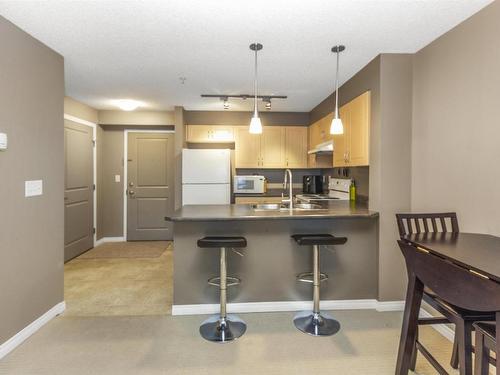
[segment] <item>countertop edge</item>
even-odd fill
[[[372,219],[380,217],[378,212],[371,212],[366,214],[342,214],[336,215],[328,214],[306,215],[284,216],[249,216],[227,217],[202,217],[196,218],[190,217],[186,218],[182,217],[165,217],[165,221],[176,222],[195,222],[218,221],[250,221],[273,220],[299,220],[310,219],[314,220],[347,219]]]

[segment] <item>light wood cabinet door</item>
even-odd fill
[[[209,142],[210,140],[210,134],[212,127],[207,125],[188,125],[187,128],[187,141],[190,142]]]
[[[234,142],[234,130],[232,126],[206,125],[187,125],[187,141],[194,143],[215,143]]]
[[[350,115],[349,138],[349,147],[347,151],[348,166],[365,166],[369,165],[369,141],[370,119],[370,92],[366,92],[350,102]]]
[[[286,166],[289,168],[307,168],[307,157],[308,135],[308,129],[305,127],[294,126],[285,127],[285,150]]]
[[[262,167],[260,154],[261,144],[261,136],[256,134],[250,134],[247,126],[235,127],[235,168],[258,168]]]
[[[333,135],[333,145],[334,149],[333,156],[333,167],[343,167],[347,166],[347,150],[349,142],[349,139],[351,112],[349,103],[339,108],[339,115],[343,123],[344,133],[337,135]]]
[[[281,126],[270,126],[266,127],[263,127],[263,132],[261,136],[261,148],[260,152],[261,160],[261,166],[267,168],[281,168],[286,166],[285,149],[285,129]]]

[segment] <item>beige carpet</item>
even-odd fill
[[[130,243],[103,244],[92,250],[94,258],[85,258],[81,256],[72,260],[65,265],[64,276],[65,286],[66,316],[74,316],[161,315],[170,314],[171,310],[173,290],[173,250],[168,242],[162,242],[141,243],[134,242]],[[108,256],[121,251],[128,253],[127,257],[118,256],[114,259]],[[142,253],[145,257],[136,257]],[[151,257],[160,252],[159,256]]]
[[[248,325],[247,333],[239,340],[233,343],[221,345],[206,342],[199,336],[198,327],[204,316],[93,317],[79,318],[61,316],[50,322],[12,353],[0,361],[0,374],[18,375],[112,375],[117,374],[124,375],[229,374],[248,375],[252,374],[288,375],[292,374],[381,375],[393,375],[394,371],[402,314],[398,312],[380,313],[372,310],[331,312],[342,324],[342,330],[336,336],[321,338],[311,337],[296,330],[292,323],[293,313],[240,314]],[[448,364],[452,344],[429,327],[422,327],[420,337],[443,364]],[[419,355],[416,372],[421,375],[435,375],[435,371]]]
[[[161,256],[171,244],[171,242],[165,241],[136,241],[132,242],[117,242],[105,243],[97,247],[90,250],[78,257],[79,260],[86,259],[118,258],[156,258]]]

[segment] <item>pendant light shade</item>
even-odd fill
[[[259,117],[253,116],[250,123],[249,129],[249,133],[254,134],[261,134],[262,132],[262,125],[261,121]]]
[[[250,49],[254,52],[255,60],[254,91],[254,111],[253,116],[250,123],[249,130],[250,134],[262,134],[262,124],[258,113],[257,102],[258,91],[257,58],[257,52],[263,48],[262,44],[258,43],[254,43],[250,45]]]
[[[338,85],[339,79],[339,56],[341,52],[345,50],[345,46],[341,45],[337,45],[332,48],[332,52],[336,53],[337,60],[336,63],[336,69],[335,92],[335,106],[334,117],[331,124],[330,129],[330,134],[335,135],[343,134],[344,130],[342,121],[339,116],[338,105],[339,89]]]

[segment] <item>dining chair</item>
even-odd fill
[[[400,352],[402,356],[398,355],[396,370],[397,375],[406,375],[411,368],[415,346],[433,366],[439,374],[448,375],[446,371],[422,344],[418,338],[418,316],[425,286],[439,296],[441,305],[448,304],[463,311],[473,311],[477,313],[494,314],[500,314],[500,284],[483,277],[433,254],[426,250],[415,247],[403,240],[397,240],[404,256],[409,278],[402,333],[400,340]],[[459,356],[462,355],[462,349],[466,346],[471,347],[471,334],[458,325],[455,318],[462,319],[459,315],[451,315],[451,322],[457,324],[456,336],[458,336],[458,344],[460,349]],[[464,357],[460,357],[460,374],[472,374],[472,369],[464,368]]]
[[[490,320],[494,320],[494,314],[469,310],[454,306],[438,297],[432,289],[425,287],[423,294],[423,300],[437,311],[442,316],[421,318],[418,319],[418,325],[455,324],[455,333],[452,355],[450,362],[451,367],[457,369],[459,366],[464,368],[464,373],[468,375],[472,373],[472,355],[473,347],[471,341],[472,333],[473,329],[472,324],[476,321],[481,320],[485,321]],[[452,212],[446,213],[406,213],[396,214],[397,223],[400,236],[403,240],[405,236],[413,234],[440,233],[446,232],[455,233],[459,233],[459,227],[456,213]],[[414,370],[416,362],[418,345],[415,345],[412,358],[411,369]],[[424,352],[420,351],[433,365],[437,363],[435,359],[428,351]],[[460,339],[463,335],[464,339]],[[426,349],[420,345],[421,348]]]
[[[496,331],[496,324],[488,322],[475,322],[474,327],[476,332],[475,339],[476,350],[475,357],[475,375],[489,375],[489,364],[492,362],[490,354],[491,351],[495,352],[497,358],[500,353],[496,351],[497,342]],[[492,363],[494,365],[497,363]]]

